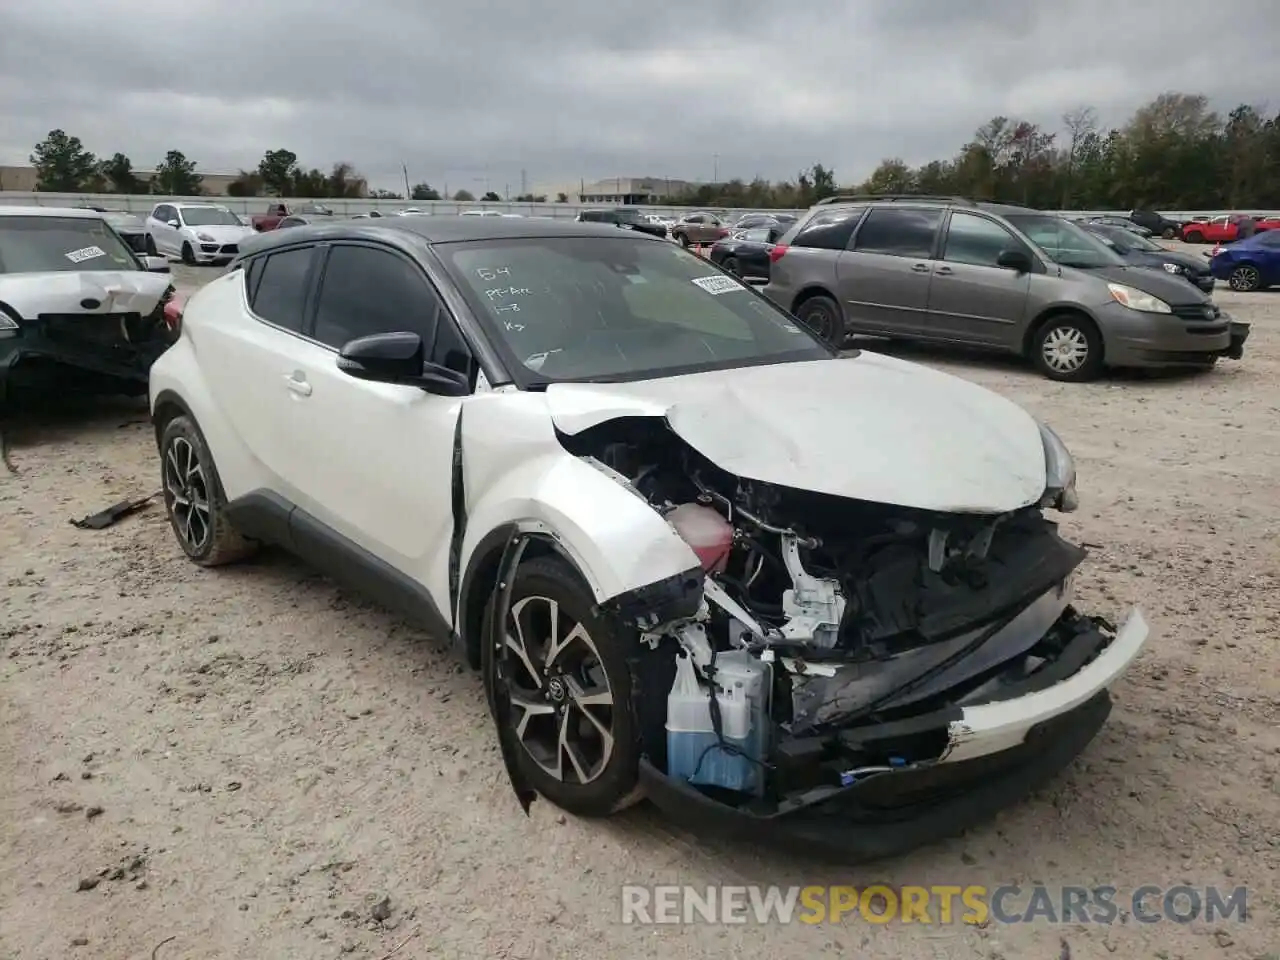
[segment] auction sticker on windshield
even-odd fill
[[[73,263],[79,263],[100,257],[106,256],[106,252],[98,246],[91,246],[71,251],[65,254],[65,257]]]
[[[710,276],[706,277],[695,278],[690,281],[712,295],[719,295],[744,289],[738,282],[726,276]]]

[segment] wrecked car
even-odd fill
[[[851,859],[887,855],[960,830],[1021,796],[1067,765],[1097,733],[1110,711],[1109,688],[1145,645],[1149,627],[1136,609],[1119,628],[1076,607],[1072,584],[1086,551],[1062,536],[1053,517],[1077,508],[1075,464],[1059,436],[1008,400],[952,375],[867,351],[841,355],[741,281],[672,243],[606,226],[529,219],[410,217],[307,225],[260,235],[226,271],[188,300],[179,340],[152,368],[151,398],[165,504],[179,546],[195,563],[215,567],[276,543],[458,644],[481,674],[506,768],[525,811],[538,794],[575,815],[608,815],[643,797],[703,829],[801,844]]]
[[[97,210],[0,206],[0,406],[17,391],[28,389],[145,395],[149,368],[177,334],[165,317],[165,307],[174,295],[165,261],[136,255]]]

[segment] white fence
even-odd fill
[[[142,213],[149,212],[158,202],[215,202],[243,215],[265,214],[270,204],[282,202],[291,206],[320,201],[340,216],[377,211],[386,215],[410,207],[432,214],[456,215],[468,209],[489,210],[555,218],[573,218],[583,210],[609,208],[612,204],[478,202],[353,199],[326,199],[318,201],[297,198],[171,197],[150,195],[32,193],[0,192],[0,204],[69,207],[92,206]],[[678,217],[691,212],[692,207],[638,206],[639,212]],[[1163,209],[1161,213],[1174,218],[1189,219],[1193,216],[1219,216],[1238,211],[1199,210],[1181,211]],[[763,211],[754,209],[705,207],[699,209],[713,211],[727,218],[755,212],[801,212],[782,210]],[[1104,210],[1060,211],[1069,216],[1127,215],[1128,211]],[[1266,211],[1245,207],[1252,214],[1280,215],[1280,211]]]

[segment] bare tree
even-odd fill
[[[1098,126],[1097,114],[1093,107],[1081,106],[1065,113],[1061,119],[1068,136],[1068,144],[1065,174],[1063,181],[1062,209],[1070,209],[1074,183],[1075,165],[1080,144],[1085,137],[1091,134],[1096,134]]]

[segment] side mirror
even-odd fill
[[[143,268],[148,272],[157,273],[171,273],[171,269],[167,258],[158,256],[142,256]]]
[[[438,364],[426,362],[423,341],[416,332],[395,332],[362,337],[348,342],[340,351],[337,366],[343,372],[357,379],[417,387],[426,392],[441,396],[460,397],[471,393],[467,376]]]
[[[171,219],[165,222],[169,227],[176,228],[180,228],[180,222],[176,219]]]
[[[1032,268],[1032,262],[1030,257],[1025,251],[1010,249],[1002,251],[999,255],[996,262],[999,267],[1013,270],[1019,273],[1029,273]]]

